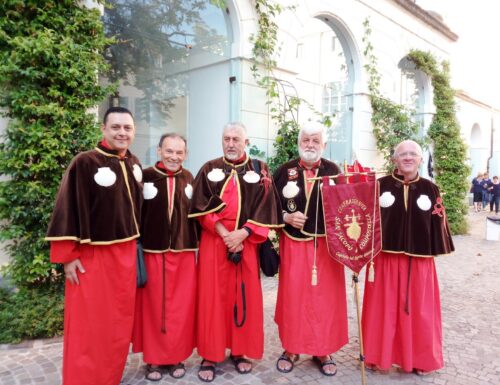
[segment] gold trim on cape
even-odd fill
[[[138,223],[135,216],[135,208],[129,183],[128,179],[128,175],[126,169],[125,164],[123,159],[120,159],[120,164],[125,181],[126,186],[127,188],[128,194],[130,201],[132,210],[132,214],[136,228],[137,234],[140,234]]]

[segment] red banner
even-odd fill
[[[330,185],[328,177],[323,178],[322,196],[328,249],[330,256],[356,273],[360,272],[363,267],[381,250],[380,223],[380,213],[378,199],[378,185],[374,177],[370,176],[370,180],[357,183]]]

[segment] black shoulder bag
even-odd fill
[[[280,257],[269,238],[267,238],[263,243],[259,245],[258,256],[259,254],[259,261],[260,267],[265,276],[269,277],[273,277],[278,273],[280,261]],[[258,159],[252,159],[252,162],[255,172],[260,175],[260,165]]]

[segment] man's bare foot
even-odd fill
[[[212,382],[215,378],[215,364],[214,362],[203,359],[201,363],[199,368],[198,375],[199,379],[205,382]]]
[[[154,365],[148,364],[146,368],[146,373],[145,378],[150,381],[159,381],[161,380],[163,376],[160,368],[158,365]]]
[[[326,376],[334,376],[337,372],[337,367],[335,361],[331,358],[330,354],[325,356],[313,356],[313,360],[317,365],[321,373]]]
[[[298,360],[300,356],[297,354],[290,353],[286,351],[284,351],[280,357],[278,359],[276,364],[277,370],[283,373],[288,373],[292,371],[294,367],[294,363]]]
[[[252,368],[252,365],[250,361],[242,356],[235,356],[231,355],[230,358],[233,363],[235,368],[237,372],[241,374],[245,374],[251,372]]]

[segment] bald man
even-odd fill
[[[362,319],[366,363],[369,368],[387,371],[394,364],[406,372],[413,372],[420,375],[429,373],[443,367],[442,343],[442,327],[439,288],[433,256],[451,253],[454,249],[447,221],[445,210],[438,187],[430,181],[419,176],[418,170],[422,160],[422,150],[416,142],[407,140],[397,144],[392,158],[396,168],[392,174],[379,179],[382,235],[382,251],[375,259],[375,277],[372,283],[367,277],[365,288]]]

